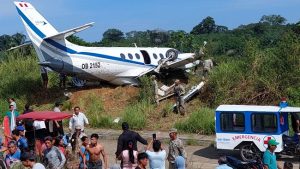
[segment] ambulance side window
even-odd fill
[[[252,131],[254,132],[258,132],[258,133],[262,132],[267,133],[272,133],[277,131],[277,116],[274,114],[258,113],[254,113],[251,115],[252,125]]]
[[[223,112],[225,113],[221,113],[220,122],[221,129],[222,131],[237,132],[244,131],[245,127],[244,113],[231,113]]]

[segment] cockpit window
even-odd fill
[[[153,55],[154,59],[157,59],[159,57],[154,53]]]

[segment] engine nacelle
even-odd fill
[[[177,59],[178,57],[178,53],[179,53],[177,50],[173,49],[169,49],[166,53],[166,58],[168,58],[168,61],[173,61]]]

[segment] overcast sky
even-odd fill
[[[107,0],[31,0],[30,3],[36,7],[42,14],[57,30],[61,31],[82,25],[91,22],[96,22],[93,27],[76,35],[87,41],[99,41],[102,37],[103,32],[110,28],[115,28],[119,29],[125,33],[134,30],[151,30],[155,29],[172,30],[183,30],[190,32],[194,26],[201,22],[205,17],[209,16],[213,17],[218,25],[223,25],[229,27],[230,29],[235,28],[242,24],[246,24],[258,22],[262,15],[278,14],[286,18],[289,23],[294,23],[300,21],[300,0],[184,0]],[[23,25],[11,0],[1,0],[0,7],[0,35],[5,34],[13,34],[19,32],[26,33]]]

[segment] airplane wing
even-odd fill
[[[180,55],[183,56],[173,61],[167,61],[164,65],[163,64],[161,68],[178,68],[183,66],[196,60],[197,59],[194,53],[186,53],[182,54],[178,54]]]
[[[60,40],[72,35],[79,32],[84,30],[93,26],[94,22],[92,22],[87,24],[71,29],[67,30],[51,36],[45,37],[44,40],[47,39],[55,39]]]
[[[118,77],[140,77],[154,70],[156,68],[154,67],[149,67],[148,69],[142,68],[130,69],[127,71],[121,73],[116,76]]]
[[[161,63],[153,70],[157,73],[161,72],[160,71],[160,69],[168,69],[181,68],[187,64],[188,64],[195,61],[200,56],[197,56],[193,53],[182,53],[184,54],[179,54],[177,59],[173,60],[171,60],[168,58],[165,59],[161,61]]]

